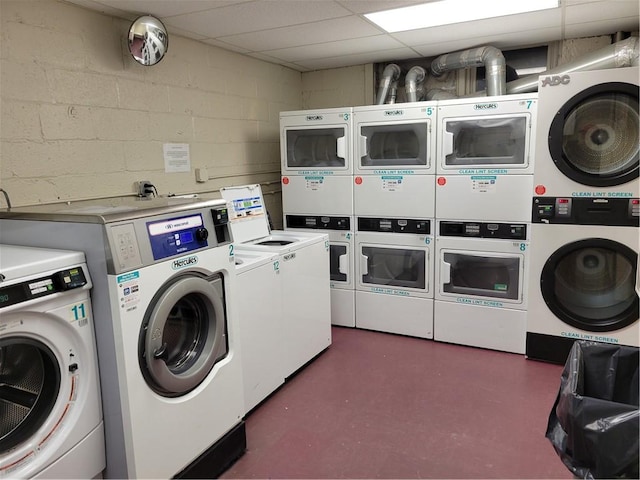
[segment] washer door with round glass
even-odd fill
[[[14,336],[0,339],[0,453],[9,451],[33,437],[51,415],[59,395],[61,384],[61,367],[55,355],[49,347],[38,341],[27,337]]]
[[[622,185],[638,177],[639,169],[639,137],[640,127],[638,86],[625,83],[604,83],[587,89],[571,98],[560,110],[552,122],[549,133],[549,150],[554,162],[561,172],[572,180],[581,184],[600,187]]]
[[[206,277],[191,273],[174,277],[157,293],[146,312],[139,339],[139,357],[141,368],[148,385],[158,394],[168,397],[175,397],[183,395],[193,390],[205,380],[217,362],[226,356],[228,349],[226,331],[226,319],[223,278],[221,273]]]
[[[557,250],[549,257],[542,270],[540,281],[542,295],[547,305],[557,318],[569,325],[586,331],[603,332],[619,330],[638,321],[638,297],[635,290],[637,255],[631,248],[609,239],[593,238],[570,243]]]

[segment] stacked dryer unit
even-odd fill
[[[354,210],[356,222],[355,262],[356,280],[356,327],[433,339],[433,236],[435,205],[435,136],[436,102],[414,102],[400,104],[353,107]]]
[[[352,107],[316,110],[280,112],[280,130],[283,216],[285,230],[327,234],[330,246],[330,272],[331,324],[350,327],[355,326],[354,253],[353,181],[352,143]]]
[[[232,243],[227,223],[226,203],[221,200],[206,201],[165,198],[142,199],[117,198],[113,199],[14,208],[0,212],[0,242],[84,250],[93,283],[92,300],[101,379],[107,459],[105,478],[153,478],[217,476],[245,450],[243,383],[235,289],[236,278]],[[75,303],[58,313],[68,319],[89,305],[76,298]],[[42,328],[50,322],[39,321]]]
[[[0,244],[0,413],[0,478],[101,478],[105,465],[104,429],[100,394],[98,364],[90,295],[92,284],[83,253]]]
[[[640,343],[638,312],[638,250],[640,206],[639,153],[640,116],[638,108],[639,69],[633,67],[573,73],[562,76],[560,83],[542,75],[539,80],[539,103],[537,157],[532,215],[532,259],[526,351],[527,357],[562,364],[576,338],[638,347]]]
[[[438,102],[436,198],[436,280],[434,314],[434,340],[524,354],[525,345],[530,229],[530,207],[535,155],[534,146],[537,104],[537,93],[530,94],[448,100]]]
[[[282,354],[280,375],[286,379],[331,345],[331,302],[329,278],[329,240],[326,234],[292,231],[270,231],[260,184],[235,187],[225,187],[220,190],[222,196],[229,204],[230,226],[234,241],[234,251],[241,252],[249,251],[279,256],[273,267],[277,269],[282,287],[282,297],[272,299],[276,310],[281,309],[280,325],[274,325],[275,329],[282,334],[275,347],[280,351],[273,353],[277,356]],[[267,303],[261,308],[270,308],[273,304]],[[279,360],[275,359],[274,368],[278,368]],[[279,334],[272,332],[272,337]]]

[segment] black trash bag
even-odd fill
[[[577,477],[586,479],[607,478],[639,478],[639,430],[640,424],[639,401],[639,348],[585,341],[575,341],[562,372],[559,392],[550,414],[546,434],[563,463]]]

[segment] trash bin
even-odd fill
[[[563,463],[576,477],[588,479],[594,478],[639,478],[639,428],[640,424],[639,401],[639,348],[585,341],[576,341],[571,349],[561,376],[560,389],[550,414],[546,434]]]

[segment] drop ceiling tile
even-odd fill
[[[294,0],[262,0],[223,7],[192,14],[179,15],[166,19],[166,24],[199,33],[211,38],[282,27],[340,17],[349,15],[351,13],[333,1],[315,0],[298,1]]]
[[[527,31],[525,36],[522,32],[515,32],[506,34],[482,36],[471,38],[462,38],[454,40],[449,40],[441,42],[431,42],[423,45],[411,47],[424,57],[432,57],[467,49],[487,45],[491,45],[501,49],[523,48],[548,42],[560,37],[561,33],[560,27],[553,27],[544,29],[537,29],[533,31]]]
[[[239,53],[245,54],[250,53],[250,50],[234,45],[223,42],[216,39],[207,38],[202,40],[202,42],[217,47]]]
[[[405,7],[408,6],[420,4],[429,3],[429,1],[440,1],[438,0],[338,0],[338,3],[345,7],[347,9],[355,13],[364,14]]]
[[[218,40],[252,51],[263,51],[280,49],[298,46],[323,43],[376,35],[383,33],[376,27],[356,16],[349,16],[312,23],[237,35],[218,37]]]
[[[136,11],[142,14],[150,14],[159,17],[165,18],[175,15],[191,13],[245,2],[248,0],[216,0],[212,1],[194,0],[97,0],[97,3],[101,3],[121,10],[130,11]]]
[[[640,11],[640,6],[638,0],[619,0],[613,1],[603,1],[591,2],[587,4],[576,5],[567,7],[565,13],[565,24],[568,25],[583,23],[597,22],[619,18],[635,17],[637,21]]]
[[[375,36],[333,42],[329,42],[322,44],[302,46],[283,49],[273,50],[262,52],[268,55],[287,61],[296,63],[300,60],[324,58],[335,56],[352,55],[373,52],[380,50],[388,50],[405,47],[401,43],[385,35],[377,35]]]

